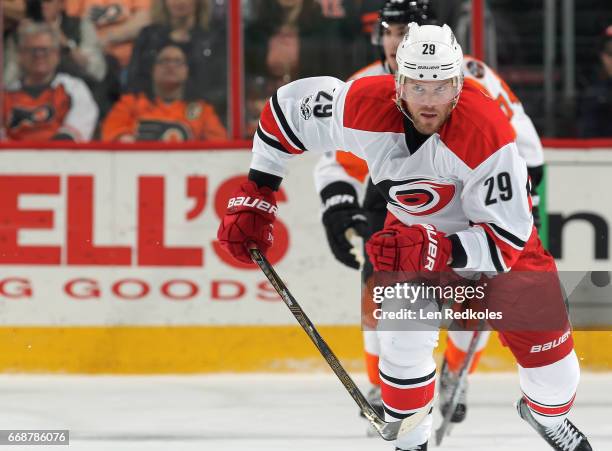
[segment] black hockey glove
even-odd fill
[[[541,221],[539,209],[539,195],[537,191],[538,187],[543,179],[543,166],[536,166],[534,167],[528,167],[528,174],[530,178],[531,194],[533,204],[532,209],[532,213],[535,226],[539,232],[541,225]]]
[[[352,228],[360,237],[366,237],[369,233],[367,218],[359,204],[357,194],[353,186],[345,182],[335,182],[322,189],[321,196],[323,207],[322,221],[325,228],[329,245],[335,258],[348,267],[359,269],[360,265],[352,251],[353,246],[347,237],[347,231]]]
[[[534,220],[534,224],[539,233],[541,226],[541,219],[539,210],[539,206],[535,205],[532,208],[532,215]]]

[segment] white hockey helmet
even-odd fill
[[[463,57],[463,52],[452,31],[448,25],[439,26],[435,25],[419,25],[415,22],[408,24],[408,30],[396,53],[398,68],[396,76],[396,83],[398,99],[427,104],[441,104],[455,101],[459,96],[463,83],[462,67]],[[418,83],[420,82],[440,82],[438,83]]]

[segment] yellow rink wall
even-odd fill
[[[320,371],[326,369],[326,364],[300,326],[225,326],[217,327],[57,327],[0,328],[0,372],[56,373],[160,374],[167,373]],[[576,331],[575,336],[576,348],[583,369],[601,371],[612,370],[612,331]],[[350,371],[364,371],[361,332],[359,326],[320,326],[320,332]],[[479,367],[479,371],[512,371],[515,367],[512,356],[500,343],[496,336],[492,336]],[[438,356],[443,347],[436,349]],[[442,333],[441,344],[446,339]]]

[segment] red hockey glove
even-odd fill
[[[275,197],[273,191],[267,187],[258,188],[254,182],[248,181],[242,185],[229,200],[226,213],[219,227],[217,237],[222,247],[232,256],[243,263],[252,263],[247,247],[247,243],[254,242],[264,255],[273,243],[273,223],[275,219],[277,208]]]
[[[366,244],[366,251],[376,271],[425,273],[430,272],[439,272],[449,270],[448,260],[452,250],[452,243],[443,233],[436,230],[433,225],[419,225],[409,226],[396,226],[384,229],[373,235]]]

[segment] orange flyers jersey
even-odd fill
[[[86,84],[81,79],[59,73],[47,87],[37,88],[36,93],[33,89],[23,88],[20,81],[8,88],[4,95],[4,116],[5,126],[8,138],[14,140],[46,141],[61,133],[69,135],[76,141],[89,141],[95,129],[98,117],[98,108]]]
[[[66,10],[69,15],[85,17],[89,18],[95,25],[99,36],[105,36],[124,24],[135,12],[142,10],[149,10],[151,2],[151,0],[70,0],[66,2]],[[126,66],[131,56],[132,48],[132,42],[125,42],[111,45],[108,50],[110,54],[116,57],[122,66]]]
[[[494,273],[508,271],[518,259],[527,243],[537,239],[531,213],[531,200],[527,187],[527,168],[515,145],[515,132],[495,102],[474,86],[466,85],[454,110],[440,131],[431,135],[415,149],[409,149],[406,133],[411,133],[394,101],[395,83],[392,75],[363,78],[346,83],[331,77],[317,77],[298,80],[280,88],[264,107],[254,141],[251,168],[281,177],[285,175],[288,161],[298,154],[309,152],[333,153],[337,149],[345,149],[366,161],[372,181],[387,203],[388,210],[403,224],[431,224],[443,232],[456,234],[467,254],[464,270]],[[338,178],[333,172],[323,170],[316,173],[317,190]]]
[[[158,100],[152,100],[143,93],[123,95],[119,101],[115,104],[105,120],[102,129],[102,140],[113,141],[126,134],[135,136],[138,141],[154,141],[177,142],[192,140],[223,140],[227,138],[226,131],[212,106],[203,101],[176,101],[168,103]]]

